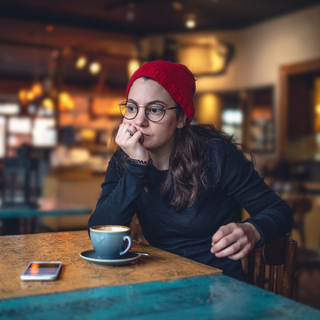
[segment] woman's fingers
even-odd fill
[[[251,244],[248,242],[244,245],[237,241],[228,247],[215,254],[218,258],[228,257],[229,259],[236,260],[241,259],[247,255],[252,249]]]
[[[237,224],[235,223],[230,223],[226,225],[220,227],[217,232],[213,235],[212,240],[213,243],[216,243],[220,241],[221,239],[230,234],[237,228]]]
[[[137,130],[133,126],[128,123],[124,123],[120,124],[117,136],[119,135],[121,137],[127,138],[133,136]]]
[[[230,223],[230,224],[223,226],[213,235],[212,240],[212,245],[211,252],[215,254],[217,258],[228,257],[231,259],[236,260],[240,259],[247,255],[254,247],[257,242],[260,238],[260,234],[256,229],[251,223]]]
[[[116,137],[115,141],[122,150],[131,158],[145,161],[149,160],[149,156],[148,152],[144,146],[142,145],[143,141],[141,141],[143,137],[142,133],[133,126],[128,123],[122,123],[119,127]]]
[[[247,245],[246,245],[240,250],[234,254],[228,255],[228,258],[232,260],[239,260],[243,258],[253,249],[250,244],[249,242]]]
[[[244,231],[240,228],[238,228],[235,223],[221,227],[213,237],[212,247],[211,252],[216,254],[217,257],[222,257],[230,255],[242,249],[246,245],[247,241]]]
[[[133,132],[129,129],[126,129],[126,133],[127,131],[129,135],[132,136],[133,136]]]
[[[238,240],[240,238],[244,235],[244,233],[242,229],[238,227],[238,224],[234,223],[230,223],[228,224],[223,226],[219,228],[219,230],[213,235],[212,240],[212,253],[216,253],[227,247]]]
[[[115,141],[121,148],[126,145],[126,143],[129,139],[133,137],[136,131],[136,130],[134,127],[127,123],[122,123],[121,125],[120,123],[119,129],[117,133]]]

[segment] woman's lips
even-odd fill
[[[143,143],[146,137],[147,139],[149,137],[149,135],[142,133],[142,136],[140,140],[140,143]]]
[[[136,131],[140,131],[140,132],[143,136],[144,137],[149,137],[149,135],[145,133],[141,132],[143,131],[138,130]]]

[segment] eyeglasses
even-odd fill
[[[180,107],[174,107],[166,108],[159,104],[152,102],[144,106],[138,105],[137,103],[130,101],[125,101],[119,104],[121,114],[122,114],[125,119],[130,120],[134,119],[138,114],[139,110],[139,108],[144,107],[145,109],[145,115],[147,119],[153,122],[157,122],[161,121],[164,117],[166,112],[166,110],[178,109]]]

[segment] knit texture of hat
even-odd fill
[[[185,65],[161,60],[156,60],[147,63],[140,67],[131,77],[127,86],[126,95],[127,99],[131,87],[134,81],[138,78],[144,76],[151,78],[159,83],[181,107],[190,121],[193,119],[195,111],[193,102],[193,98],[196,88],[194,75],[192,73]]]

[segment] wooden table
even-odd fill
[[[216,269],[146,245],[135,243],[132,250],[149,252],[150,256],[144,257],[129,265],[114,267],[103,267],[94,265],[78,256],[80,252],[92,247],[86,231],[38,234],[0,237],[1,256],[0,261],[0,319],[95,319],[246,319],[320,319],[320,311],[306,306],[223,275]],[[64,264],[59,280],[51,282],[24,282],[19,279],[20,275],[31,260],[60,260]]]
[[[148,252],[151,256],[141,258],[133,264],[119,267],[103,267],[94,265],[80,257],[79,253],[85,250],[93,248],[90,240],[87,231],[48,233],[12,236],[0,236],[1,255],[0,262],[0,270],[6,270],[6,272],[0,272],[0,298],[23,296],[92,288],[104,286],[112,286],[153,281],[165,281],[194,276],[213,274],[219,272],[219,270],[147,245],[135,243],[132,250]],[[29,262],[34,261],[61,261],[63,265],[60,280],[51,282],[26,282],[20,281],[20,276]]]

